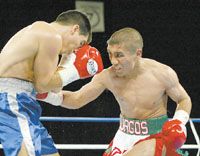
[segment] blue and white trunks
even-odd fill
[[[4,152],[6,156],[17,156],[20,150],[22,142],[24,142],[27,151],[29,156],[39,156],[44,155],[53,154],[58,152],[54,145],[54,143],[51,137],[43,126],[39,120],[41,113],[41,108],[35,97],[36,92],[35,91],[32,83],[22,80],[11,78],[0,78],[0,141],[3,147]]]

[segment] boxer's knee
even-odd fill
[[[18,156],[28,156],[28,153],[24,143],[24,141],[21,146],[21,148],[19,152]],[[41,155],[44,156],[60,156],[59,153],[53,153],[55,154]]]
[[[167,147],[163,146],[162,151],[162,156],[166,156],[166,148]]]
[[[134,146],[123,155],[124,156],[142,156],[140,155],[145,156],[154,156],[155,153],[156,141],[155,139],[148,139],[150,140],[146,140],[139,143]]]

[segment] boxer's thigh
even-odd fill
[[[22,143],[21,148],[19,152],[18,156],[27,156],[28,154],[28,152],[27,151],[24,143]]]
[[[123,156],[154,156],[155,153],[156,141],[155,139],[148,139],[150,140],[146,140],[139,143],[132,147],[132,149],[131,149],[124,154]]]
[[[55,146],[54,142],[51,136],[51,134],[50,136],[47,130],[42,124],[41,122],[40,124],[40,130],[41,134],[40,132],[41,140],[41,155],[44,156],[59,156],[58,151]]]

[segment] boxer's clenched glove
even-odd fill
[[[66,61],[61,62],[61,63],[59,66],[63,68],[59,72],[62,82],[62,86],[65,86],[70,83],[79,79],[83,79],[86,78],[91,77],[96,74],[102,71],[103,69],[103,64],[102,59],[100,53],[96,48],[92,47],[89,45],[84,45],[84,46],[75,51],[74,53],[70,54],[66,60]]]

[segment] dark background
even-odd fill
[[[199,105],[200,71],[199,55],[200,49],[200,0],[104,0],[105,18],[105,33],[94,33],[92,45],[96,47],[101,52],[104,62],[105,67],[111,66],[106,52],[106,42],[112,33],[117,30],[124,27],[132,27],[137,29],[142,34],[144,41],[144,52],[142,56],[154,59],[170,66],[177,72],[181,83],[191,97],[193,104],[191,118],[198,118],[200,109]],[[49,22],[54,21],[58,14],[64,11],[75,8],[75,0],[36,0],[32,1],[24,0],[0,0],[0,47],[2,48],[11,36],[15,34],[18,30],[31,23],[38,20],[43,20]],[[118,123],[75,123],[53,122],[43,122],[49,132],[53,137],[56,144],[108,144],[113,137],[118,127]],[[100,97],[86,106],[78,110],[68,110],[63,108],[57,107],[42,103],[43,111],[43,116],[85,117],[118,117],[120,112],[119,107],[113,96],[109,91],[105,91]],[[60,150],[60,155],[65,156],[69,155],[76,156],[92,156],[101,155],[104,150]],[[90,79],[76,81],[64,88],[68,90],[76,90],[86,83],[90,81]],[[168,113],[170,117],[173,116],[175,106],[173,102],[169,99],[169,109]],[[188,124],[189,130],[187,144],[196,144]],[[190,150],[190,155],[195,155],[195,150]],[[195,125],[199,133],[200,126]],[[1,150],[0,155],[3,155]]]

